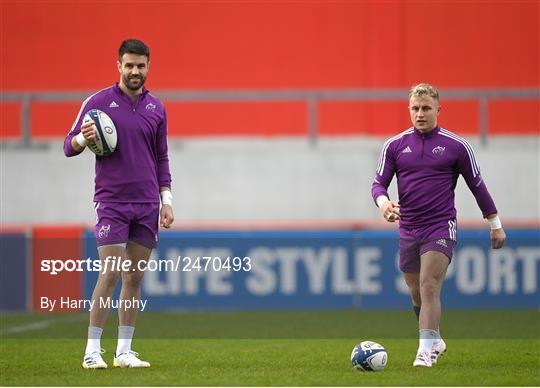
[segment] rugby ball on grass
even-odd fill
[[[96,139],[93,141],[88,143],[87,147],[98,156],[107,156],[113,153],[117,145],[117,132],[114,124],[111,118],[103,111],[96,109],[92,109],[84,115],[83,123],[93,120],[96,131]]]
[[[351,354],[351,361],[354,368],[359,371],[381,371],[386,367],[388,359],[388,354],[383,346],[373,341],[364,341],[355,346]]]

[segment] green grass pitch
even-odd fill
[[[80,365],[85,344],[87,315],[2,314],[0,350],[0,385],[60,386],[161,386],[165,385],[198,386],[540,386],[540,312],[530,310],[450,311],[444,312],[442,332],[449,350],[432,369],[413,369],[412,362],[417,348],[416,321],[411,311],[337,311],[208,312],[185,312],[141,313],[137,327],[134,349],[153,364],[149,369],[129,369],[83,370]],[[368,339],[383,343],[389,355],[389,363],[385,371],[373,373],[357,372],[351,368],[350,354],[355,344]],[[116,320],[112,314],[101,345],[107,350],[104,358],[111,366],[115,345]]]

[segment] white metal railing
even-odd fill
[[[225,90],[203,91],[187,90],[165,91],[151,91],[164,101],[203,101],[207,102],[242,101],[305,101],[307,105],[308,138],[312,144],[316,144],[319,130],[319,122],[318,101],[371,101],[406,100],[408,95],[408,89],[334,89],[324,90],[311,89],[307,90]],[[540,88],[495,88],[491,89],[440,89],[441,100],[473,100],[479,102],[479,125],[482,144],[486,144],[487,140],[489,124],[488,119],[488,101],[502,99],[532,100],[540,98]],[[0,95],[0,102],[18,102],[22,103],[21,116],[21,140],[14,143],[23,146],[30,146],[35,143],[30,134],[31,113],[29,105],[33,102],[81,102],[94,92],[84,91],[72,91],[68,92],[56,91],[22,92],[2,91]]]

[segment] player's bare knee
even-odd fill
[[[407,283],[407,284],[409,291],[410,294],[412,298],[415,302],[420,299],[420,287],[418,283],[410,283],[412,284]]]
[[[412,288],[410,291],[412,300],[414,304],[414,305],[419,306],[421,305],[421,296],[420,289],[418,286],[413,292]]]
[[[420,289],[419,274],[420,273],[405,273],[404,279],[409,290],[409,292],[414,303],[414,304],[419,306],[421,301]]]
[[[98,282],[100,286],[106,289],[114,289],[120,277],[120,273],[116,271],[110,271],[108,272],[100,273]]]
[[[133,288],[139,288],[141,285],[144,272],[138,271],[130,271],[122,273],[122,278],[123,286],[125,286]]]
[[[422,279],[420,282],[420,294],[423,301],[426,298],[430,298],[438,295],[440,291],[440,287],[441,285],[439,281],[438,281],[434,278],[430,278],[426,279]]]

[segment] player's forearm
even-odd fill
[[[75,137],[73,137],[71,142],[73,149],[77,152],[82,152],[86,146],[87,145],[82,145],[78,142],[80,141],[76,135]]]
[[[172,186],[171,185],[172,181],[170,172],[167,164],[166,166],[158,166],[158,182],[160,189],[161,192],[163,187],[168,189],[166,190],[170,190]]]
[[[498,212],[495,204],[486,186],[483,181],[477,186],[472,190],[471,190],[481,211],[484,218],[488,218],[493,215],[497,215]]]
[[[64,143],[64,152],[67,157],[70,157],[75,156],[81,153],[84,149],[84,147],[80,146],[76,139],[76,136],[71,136],[67,138],[66,139]]]
[[[389,199],[387,195],[379,195],[376,199],[375,201],[378,207],[381,208],[385,203],[389,201]]]
[[[172,180],[169,165],[169,160],[167,154],[163,154],[158,158],[157,167],[157,173],[158,183],[160,188],[167,188],[169,191],[171,187],[171,182]]]
[[[172,201],[173,197],[171,192],[170,187],[167,187],[163,186],[165,187],[160,187],[160,196],[162,205],[168,205],[172,206]]]
[[[158,183],[160,187],[167,187],[170,191],[171,183],[171,177],[169,163],[168,150],[166,138],[162,136],[158,139],[157,168],[157,173]]]
[[[493,213],[495,214],[489,214],[486,218],[490,225],[490,229],[492,230],[501,229],[502,227],[502,223],[497,213]]]
[[[387,167],[386,170],[378,169],[373,180],[372,185],[371,192],[373,200],[378,207],[380,206],[378,199],[382,196],[389,198],[388,192],[388,188],[392,180],[394,175],[394,171],[393,164],[390,160],[386,163]]]
[[[384,200],[388,200],[389,196],[387,190],[387,188],[380,184],[376,182],[375,181],[372,185],[372,197],[375,203],[379,208],[380,206],[380,202]]]

